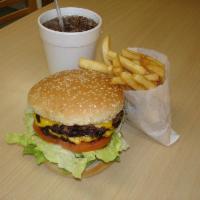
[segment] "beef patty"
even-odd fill
[[[55,125],[43,127],[40,127],[40,128],[45,135],[48,135],[53,137],[60,138],[74,137],[85,136],[89,136],[98,138],[102,137],[104,133],[108,130],[110,130],[109,128],[101,127],[99,128],[92,124],[79,126],[79,125],[68,126],[64,125],[55,124]],[[122,111],[120,111],[112,121],[112,124],[113,128],[117,128],[120,124],[122,120],[124,112]],[[38,115],[36,115],[36,119],[39,123],[40,121],[40,116]],[[59,137],[60,134],[60,136],[64,135],[67,137]],[[57,134],[52,134],[55,133]]]

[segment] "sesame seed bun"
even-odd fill
[[[110,120],[116,116],[123,108],[124,100],[122,87],[112,84],[109,76],[98,72],[86,70],[70,70],[66,71],[59,72],[46,78],[45,78],[32,87],[28,95],[28,104],[33,108],[34,112],[40,115],[53,121],[60,122],[66,125],[83,125],[99,123]]]

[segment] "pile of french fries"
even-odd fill
[[[112,75],[112,84],[118,84],[123,85],[134,90],[146,90],[154,88],[163,83],[165,76],[165,67],[162,63],[155,59],[149,56],[145,55],[141,53],[135,52],[128,49],[122,49],[120,53],[115,52],[110,49],[110,37],[106,36],[103,40],[102,45],[102,51],[103,59],[104,63],[84,58],[80,58],[80,62],[79,63],[81,68],[98,71],[104,73]]]

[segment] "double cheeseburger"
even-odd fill
[[[123,118],[123,110],[124,100],[122,88],[111,84],[110,77],[104,74],[93,71],[83,70],[73,70],[69,71],[63,71],[45,78],[32,87],[28,95],[29,112],[26,114],[26,118],[28,130],[27,137],[27,144],[24,151],[34,155],[39,161],[49,163],[52,168],[59,168],[66,172],[70,172],[74,177],[79,178],[83,175],[89,176],[105,168],[108,163],[118,160],[121,151],[126,149],[127,145],[119,132],[119,128]]]

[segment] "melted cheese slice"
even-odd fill
[[[40,122],[37,121],[36,114],[34,114],[34,121],[37,126],[41,127],[52,126],[57,124],[61,124],[60,123],[53,121],[47,119],[40,116]]]
[[[54,121],[52,121],[47,119],[40,116],[40,122],[37,121],[36,114],[34,114],[34,116],[35,122],[37,126],[42,127],[57,125],[62,124]],[[109,129],[113,129],[112,123],[112,119],[111,121],[103,122],[104,123],[95,124],[95,127],[99,128],[103,127]]]
[[[106,121],[108,122],[98,123],[100,124],[95,124],[95,127],[100,128],[102,127],[110,129],[113,128],[112,123],[112,121]]]
[[[68,140],[76,144],[80,144],[82,142],[90,142],[96,140],[96,138],[95,137],[87,136],[80,136],[78,137],[68,137]],[[108,137],[112,135],[110,134],[112,134],[114,130],[108,130],[110,131],[106,131],[103,135],[104,137]]]

